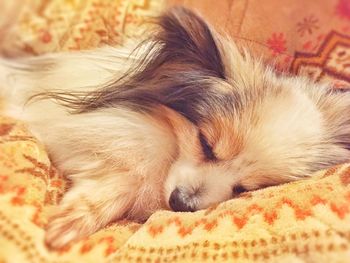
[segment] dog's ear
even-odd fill
[[[181,7],[173,7],[168,10],[157,19],[158,31],[140,45],[134,52],[141,51],[141,55],[123,76],[94,91],[85,93],[51,93],[39,94],[39,98],[51,98],[77,113],[87,112],[101,108],[114,107],[122,105],[137,110],[149,110],[156,104],[166,106],[180,113],[192,121],[195,122],[203,116],[208,116],[207,112],[210,108],[213,101],[222,101],[222,97],[212,86],[226,81],[224,64],[220,52],[218,36],[200,16],[189,10]],[[224,105],[233,103],[225,101]]]
[[[202,18],[194,12],[188,9],[181,7],[172,7],[159,18],[158,23],[160,27],[160,32],[156,35],[155,40],[163,45],[160,55],[158,58],[158,63],[172,63],[186,65],[196,69],[203,70],[208,74],[220,78],[225,79],[225,73],[224,66],[217,43],[218,40],[216,34]]]

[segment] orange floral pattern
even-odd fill
[[[61,0],[32,0],[28,1],[16,0],[11,1],[0,1],[0,7],[1,13],[6,15],[0,16],[0,53],[7,56],[34,55],[51,52],[86,49],[108,44],[121,44],[125,38],[137,37],[141,35],[147,27],[147,21],[161,10],[164,0]]]
[[[248,48],[256,57],[261,57],[267,62],[275,65],[276,69],[283,72],[288,71],[294,74],[305,75],[317,81],[332,81],[337,80],[336,87],[349,88],[350,84],[350,0],[315,0],[311,1],[297,0],[270,0],[262,2],[258,0],[223,0],[219,3],[215,2],[215,8],[212,0],[168,0],[172,4],[182,4],[197,9],[203,14],[221,31],[227,32],[238,44]]]
[[[66,180],[52,165],[44,148],[27,130],[23,123],[0,115],[0,262],[236,262],[347,262],[350,251],[350,163],[339,165],[318,173],[310,179],[243,194],[238,198],[205,210],[192,213],[157,212],[143,225],[126,221],[113,223],[89,237],[60,251],[48,251],[43,242],[47,217],[64,193]],[[147,26],[144,22],[162,9],[161,1],[151,0],[35,0],[25,1],[15,0],[11,1],[0,1],[0,10],[7,16],[0,16],[0,52],[8,56],[32,55],[63,50],[90,48],[106,43],[121,43],[125,37],[138,37]],[[326,65],[310,77],[321,80],[335,77],[330,73],[337,65],[334,61],[344,61],[349,51],[341,49],[348,44],[348,32],[321,32],[321,14],[308,14],[300,17],[295,27],[295,34],[302,37],[300,52],[294,56],[286,55],[291,49],[290,35],[284,31],[277,29],[263,36],[257,35],[269,47],[266,56],[277,56],[281,65],[288,65],[296,73],[310,75],[310,64]],[[327,1],[333,6],[343,26],[348,25],[347,0]],[[254,1],[239,0],[234,6],[227,1],[217,2],[218,7],[247,13]],[[245,33],[244,15],[238,15],[234,18],[242,24],[235,23],[237,32]],[[345,82],[349,74],[340,70],[345,78]],[[343,77],[337,79],[344,81]]]

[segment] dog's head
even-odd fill
[[[165,116],[171,130],[169,136],[174,136],[176,152],[164,184],[164,196],[170,207],[176,211],[192,211],[204,208],[239,195],[240,193],[290,181],[309,175],[316,170],[334,163],[336,158],[326,158],[330,142],[325,139],[322,114],[313,101],[312,95],[308,95],[304,90],[309,83],[303,80],[276,76],[271,70],[252,58],[243,49],[241,53],[233,43],[215,32],[199,15],[180,7],[171,9],[159,18],[160,31],[143,46],[145,54],[125,76],[96,93],[91,94],[78,103],[80,112],[91,111],[104,107],[127,107],[135,111],[151,113],[155,118]],[[345,152],[333,149],[332,156],[342,156]]]
[[[255,60],[244,50],[239,51],[233,42],[216,33],[200,16],[184,8],[172,8],[160,18],[160,31],[155,38],[154,46],[149,59],[136,78],[140,89],[128,98],[129,104],[131,97],[138,105],[157,104],[165,105],[169,109],[163,111],[169,118],[177,143],[177,154],[170,168],[164,187],[165,198],[171,208],[176,211],[195,211],[237,196],[243,192],[290,181],[309,175],[320,167],[322,157],[317,156],[326,146],[319,143],[322,139],[323,131],[321,114],[309,97],[304,94],[297,86],[306,84],[277,77],[271,70]],[[151,87],[144,87],[148,81]]]

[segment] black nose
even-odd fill
[[[171,193],[169,200],[169,204],[172,210],[176,212],[192,212],[196,210],[190,205],[186,202],[186,199],[189,199],[186,194],[178,188],[174,188],[176,189]]]

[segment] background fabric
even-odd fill
[[[318,173],[311,179],[269,188],[245,194],[240,198],[194,213],[157,212],[143,225],[130,222],[116,222],[66,249],[54,252],[47,250],[43,241],[48,214],[56,205],[64,192],[66,182],[64,178],[52,165],[45,149],[28,131],[23,123],[0,115],[0,262],[215,262],[349,262],[350,254],[350,164],[343,164]],[[349,43],[350,9],[348,0],[307,1],[295,0],[279,1],[275,0],[259,1],[255,0],[185,1],[170,1],[183,2],[202,11],[220,30],[228,32],[258,56],[262,56],[269,62],[274,62],[278,70],[289,70],[294,73],[307,75],[321,81],[338,80],[342,83],[350,82],[350,58]],[[108,43],[116,46],[129,37],[138,38],[148,27],[147,20],[164,8],[164,2],[155,0],[15,0],[0,2],[0,51],[3,56],[13,57],[34,55],[52,52],[91,48]]]
[[[86,49],[96,47],[105,44],[117,45],[122,43],[123,39],[140,36],[147,27],[146,21],[158,13],[162,8],[164,4],[164,0],[12,0],[10,1],[0,0],[0,49],[1,54],[7,56],[34,55],[52,52]]]
[[[265,1],[253,0],[224,0],[220,1],[204,0],[169,0],[169,5],[180,4],[193,8],[199,11],[214,24],[217,30],[227,33],[239,44],[246,47],[257,56],[262,57],[269,63],[274,63],[277,69],[307,76],[319,81],[337,80],[345,86],[350,84],[350,0],[314,0],[310,1],[298,0],[269,0]]]

